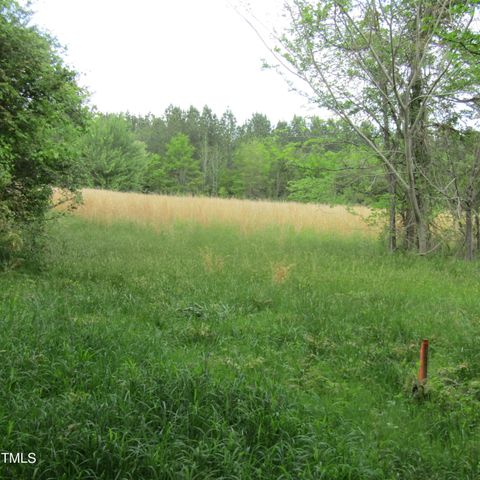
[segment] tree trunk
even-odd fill
[[[202,162],[203,184],[203,189],[204,193],[206,192],[208,185],[208,164],[209,160],[208,143],[207,133],[205,131],[203,142],[203,153]]]
[[[423,255],[427,254],[430,247],[430,234],[429,225],[430,227],[429,217],[430,207],[428,197],[424,195],[418,198],[418,213],[416,213],[416,218],[418,241],[418,248],[419,254]]]
[[[415,221],[415,217],[412,209],[408,208],[404,218],[406,219],[405,226],[405,241],[407,250],[413,250],[417,248],[416,236]]]
[[[428,115],[425,103],[425,97],[424,93],[425,80],[422,68],[422,59],[425,52],[428,34],[422,24],[427,13],[423,10],[429,8],[421,2],[418,5],[418,16],[415,25],[415,48],[411,63],[409,90],[405,102],[406,106],[404,131],[405,147],[405,159],[409,180],[409,200],[415,219],[418,253],[424,256],[428,251],[429,236],[428,211],[429,204],[426,195],[425,181],[420,174],[428,172],[429,157],[427,143],[427,125]]]
[[[478,212],[476,212],[475,215],[475,221],[476,241],[476,248],[477,252],[480,251],[480,221]]]
[[[405,114],[404,123],[405,155],[406,170],[408,176],[409,188],[407,198],[409,211],[407,229],[407,249],[413,249],[417,248],[420,254],[425,254],[427,250],[427,233],[428,229],[424,221],[424,216],[421,209],[421,195],[417,187],[417,183],[416,164],[418,160],[415,155],[418,151],[418,138],[416,138],[415,132],[412,132],[411,125],[410,111],[406,110]],[[414,236],[415,240],[411,237]]]
[[[389,215],[389,250],[392,252],[396,250],[397,246],[396,220],[396,181],[395,176],[391,171],[388,175],[388,186],[390,198]]]
[[[427,254],[428,248],[428,225],[424,218],[418,218],[417,221],[418,248],[419,255],[423,255]]]
[[[470,205],[467,205],[465,212],[465,260],[472,261],[474,257],[473,253],[473,227],[472,210]]]

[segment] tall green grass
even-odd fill
[[[106,226],[68,217],[52,228],[47,265],[39,274],[25,269],[0,276],[0,384],[0,451],[36,453],[37,464],[13,465],[0,462],[0,478],[41,479],[475,479],[480,477],[480,306],[478,265],[447,259],[384,254],[381,245],[363,238],[346,239],[309,233],[282,232],[272,229],[246,235],[232,228],[179,225],[159,232],[127,224]],[[413,398],[410,391],[416,374],[420,339],[430,338],[430,387],[426,398]]]

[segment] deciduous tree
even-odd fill
[[[61,187],[74,190],[82,179],[77,144],[77,140],[88,114],[84,104],[85,93],[76,84],[76,73],[65,66],[60,56],[60,51],[55,41],[30,24],[30,14],[14,0],[0,0],[0,262],[8,261],[12,254],[12,250],[26,250],[35,245],[51,201],[52,187]]]
[[[479,96],[479,84],[473,64],[465,61],[460,51],[466,42],[469,49],[475,44],[474,19],[478,9],[478,1],[464,3],[450,0],[331,0],[322,2],[295,0],[287,4],[290,26],[282,36],[278,36],[277,54],[282,66],[306,84],[306,90],[312,101],[330,109],[346,122],[385,165],[387,173],[403,193],[413,221],[415,241],[411,244],[422,254],[429,252],[429,224],[432,212],[432,194],[431,184],[436,165],[431,153],[431,125],[434,119],[441,119],[447,105],[449,109],[465,104],[465,99]],[[366,134],[359,125],[367,119],[375,128],[374,135]]]

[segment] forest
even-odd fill
[[[142,117],[126,114],[100,114],[94,117],[85,136],[80,140],[83,162],[87,168],[86,184],[94,187],[125,191],[140,191],[152,193],[200,195],[258,199],[294,200],[338,204],[359,204],[380,205],[387,191],[387,187],[382,170],[367,149],[352,137],[352,131],[342,122],[315,117],[307,119],[297,116],[289,122],[279,122],[274,126],[264,114],[256,114],[239,126],[232,112],[227,111],[220,118],[206,105],[201,112],[192,106],[186,111],[170,105],[161,117],[150,115]]]

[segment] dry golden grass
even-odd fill
[[[281,263],[277,263],[272,265],[272,281],[277,284],[281,284],[285,282],[289,276],[290,272],[295,266],[295,264],[291,264],[287,265]]]
[[[224,259],[220,256],[215,254],[211,250],[207,249],[202,252],[202,257],[204,268],[207,273],[214,273],[222,271],[224,266]]]
[[[365,220],[372,211],[365,207],[354,207],[350,209],[340,206],[331,207],[327,205],[286,202],[260,201],[184,196],[149,195],[137,193],[129,193],[90,189],[83,189],[83,205],[76,209],[75,214],[94,221],[109,222],[124,220],[155,227],[163,227],[178,222],[192,222],[204,225],[218,224],[239,226],[246,233],[255,229],[271,226],[283,226],[292,228],[296,231],[309,229],[319,232],[334,232],[340,234],[358,233],[368,235],[375,235],[379,232],[375,227],[369,226]]]

